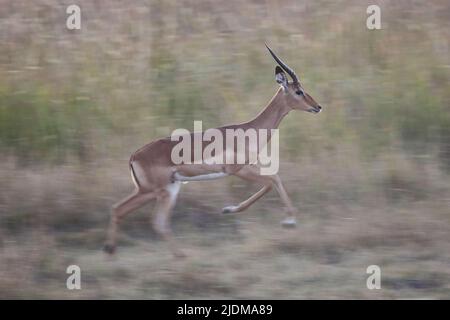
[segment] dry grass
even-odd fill
[[[89,178],[89,186],[76,180],[69,186],[70,173],[59,168],[45,170],[45,178],[49,183],[41,194],[33,193],[36,174],[23,170],[14,179],[22,182],[9,196],[5,205],[10,208],[25,203],[48,210],[33,217],[11,222],[17,215],[3,216],[3,221],[14,225],[2,236],[0,283],[1,297],[34,298],[286,298],[448,298],[450,291],[448,261],[449,219],[448,176],[433,176],[438,171],[431,161],[424,169],[426,176],[419,175],[418,171],[407,171],[413,164],[402,158],[403,165],[397,169],[390,161],[391,171],[382,169],[385,164],[381,162],[366,168],[364,176],[345,169],[349,164],[339,162],[336,155],[334,168],[322,162],[333,160],[308,161],[307,157],[301,164],[285,164],[282,171],[289,171],[298,166],[302,167],[297,176],[287,175],[286,184],[300,210],[299,226],[292,230],[284,230],[278,225],[283,213],[276,194],[272,193],[244,214],[223,217],[219,212],[223,205],[237,202],[250,193],[249,187],[235,178],[220,182],[189,184],[185,186],[173,218],[175,233],[189,257],[183,260],[173,259],[166,244],[157,238],[147,221],[151,205],[130,216],[122,228],[119,251],[116,257],[108,258],[101,251],[108,215],[108,205],[124,191],[104,189],[105,199],[89,196],[93,191],[111,185],[115,179],[125,186],[131,182],[120,181],[118,172],[95,174],[95,168],[76,175],[76,179]],[[82,291],[70,291],[65,288],[65,268],[72,263],[82,268]],[[382,268],[382,291],[366,290],[366,267],[374,263]],[[80,209],[69,210],[72,197],[78,199],[82,196],[89,205],[84,213]],[[413,192],[420,178],[429,180],[426,193],[417,198]],[[402,181],[402,191],[392,182],[392,174]],[[315,181],[295,185],[292,181]],[[390,187],[395,195],[385,196]],[[105,175],[111,183],[104,183]],[[202,196],[207,191],[209,198]]]

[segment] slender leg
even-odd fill
[[[259,167],[252,165],[243,168],[234,175],[248,181],[258,182],[264,184],[264,187],[255,194],[237,206],[231,206],[223,208],[223,212],[238,212],[246,209],[270,190],[272,186],[274,186],[287,210],[287,217],[280,223],[286,227],[295,226],[296,222],[295,219],[295,215],[297,211],[293,205],[278,175],[264,176],[266,175],[260,175]]]
[[[157,198],[156,211],[153,221],[153,225],[155,230],[162,238],[168,242],[170,250],[171,250],[175,257],[184,257],[185,255],[177,246],[172,234],[172,231],[170,227],[170,214],[176,202],[176,200],[179,190],[180,186],[180,182],[176,182],[169,185],[164,191],[159,194]]]
[[[293,206],[291,201],[278,175],[274,175],[273,178],[273,182],[278,193],[283,202],[286,207],[287,211],[287,216],[286,218],[282,220],[281,224],[285,227],[293,227],[296,225],[296,221],[295,216],[297,212],[297,209]]]
[[[246,200],[242,202],[236,206],[229,206],[225,207],[222,209],[222,213],[234,213],[244,211],[259,199],[267,193],[272,189],[272,185],[267,185],[261,188],[261,189]]]
[[[139,208],[155,197],[154,193],[142,193],[137,191],[113,206],[112,214],[111,215],[110,224],[107,235],[107,241],[104,247],[104,251],[110,254],[114,253],[116,245],[116,241],[118,226],[119,223],[126,215]]]

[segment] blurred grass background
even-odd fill
[[[82,30],[66,30],[66,7],[74,1],[38,0],[0,1],[0,298],[450,298],[450,232],[450,4],[446,1],[267,0],[263,1],[75,1],[81,8]],[[326,109],[319,116],[292,112],[281,124],[281,176],[299,212],[299,227],[286,233],[278,224],[283,214],[277,194],[271,193],[242,215],[222,217],[219,213],[223,206],[240,202],[257,188],[235,179],[184,185],[172,219],[175,233],[189,254],[188,260],[175,261],[148,224],[150,205],[132,215],[123,223],[118,257],[110,261],[100,252],[111,205],[132,190],[127,161],[131,153],[154,138],[168,135],[176,128],[193,129],[193,120],[203,120],[203,128],[247,120],[265,106],[277,89],[272,72],[275,65],[264,46],[265,40],[299,74],[305,89]],[[82,290],[76,292],[65,289],[65,268],[74,263],[82,268]],[[366,7],[372,3],[381,6],[382,31],[366,29]],[[367,290],[365,269],[375,263],[382,269],[382,290]]]

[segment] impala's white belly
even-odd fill
[[[212,180],[222,178],[227,176],[230,174],[223,172],[217,172],[193,176],[185,176],[175,171],[174,176],[174,180],[177,181],[183,182],[196,181],[201,181]]]

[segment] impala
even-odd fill
[[[104,249],[107,253],[115,253],[117,231],[119,222],[128,214],[152,200],[156,199],[156,212],[153,219],[154,230],[167,241],[172,252],[175,256],[183,256],[183,252],[177,247],[172,236],[169,219],[182,183],[188,181],[201,181],[221,178],[228,176],[235,176],[261,185],[261,189],[244,201],[236,205],[224,207],[222,213],[236,213],[245,210],[274,187],[278,193],[286,209],[287,214],[280,224],[285,227],[295,226],[296,222],[295,217],[296,211],[283,186],[278,174],[262,175],[258,163],[248,162],[237,164],[175,163],[172,157],[172,150],[178,143],[169,137],[153,141],[135,152],[130,158],[129,165],[132,179],[136,187],[135,192],[113,206],[106,242]],[[224,133],[227,129],[257,130],[276,130],[283,118],[292,110],[300,110],[316,114],[323,109],[304,89],[294,71],[289,67],[266,45],[267,49],[278,64],[275,69],[275,80],[279,84],[279,88],[267,106],[253,119],[243,123],[214,128]],[[194,135],[203,134],[204,133],[190,133],[190,138],[195,139]],[[291,77],[292,81],[288,80],[286,73]],[[266,143],[272,138],[269,134]],[[252,148],[247,144],[247,148]]]

